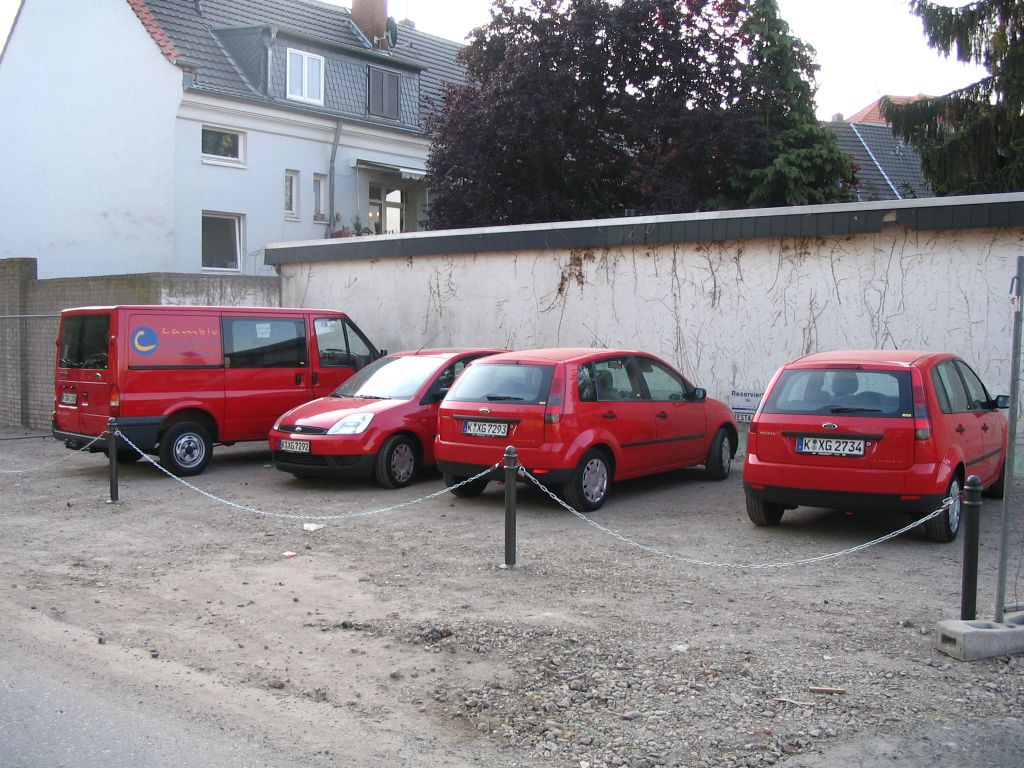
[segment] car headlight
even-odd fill
[[[373,414],[363,413],[357,413],[347,416],[336,423],[328,430],[327,434],[360,434],[366,430],[373,418]]]
[[[274,423],[272,429],[276,431],[280,429],[280,426],[283,421],[286,414],[282,414]]]

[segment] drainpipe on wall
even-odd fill
[[[335,173],[336,155],[340,140],[340,136],[342,128],[342,119],[337,119],[336,124],[331,154],[329,176],[329,211],[325,234],[325,238],[330,238],[335,216]]]
[[[278,32],[277,26],[269,26],[264,28],[262,36],[263,43],[266,49],[266,66],[262,75],[262,81],[260,84],[260,90],[264,96],[269,96],[270,85],[272,78],[273,56],[273,50]]]

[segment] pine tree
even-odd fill
[[[910,0],[910,10],[921,18],[930,46],[947,56],[953,51],[959,61],[983,64],[988,75],[966,87],[941,96],[898,105],[887,99],[883,104],[883,114],[896,133],[921,153],[923,171],[938,195],[1024,191],[1024,0],[980,0],[958,7],[948,7],[924,0]]]

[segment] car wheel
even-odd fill
[[[184,477],[200,474],[206,467],[212,455],[212,442],[208,432],[203,426],[192,422],[179,422],[169,427],[160,441],[159,454],[162,465],[173,474]]]
[[[597,510],[602,506],[607,496],[611,477],[611,470],[607,456],[604,452],[591,448],[582,458],[576,468],[570,481],[564,485],[563,492],[566,499],[572,507],[579,511],[586,512]]]
[[[729,476],[733,454],[731,440],[725,428],[719,428],[711,442],[705,464],[706,472],[709,479],[717,481],[724,480]]]
[[[985,495],[991,498],[998,499],[1002,499],[1004,496],[1005,470],[1005,459],[997,478],[989,487],[985,489]]]
[[[782,504],[768,502],[754,497],[748,494],[746,497],[746,508],[749,519],[757,526],[775,526],[781,521],[784,512],[784,508]]]
[[[946,496],[952,500],[947,509],[929,520],[925,525],[925,534],[929,540],[942,543],[950,542],[956,538],[960,526],[961,512],[961,489],[959,477],[954,477],[951,481]]]
[[[452,487],[464,482],[467,478],[446,473],[443,473],[443,479],[446,485],[453,495],[462,498],[470,498],[480,495],[485,489],[489,481],[486,477],[478,479],[457,487]]]
[[[401,488],[410,484],[418,468],[419,460],[416,446],[408,436],[402,435],[394,435],[387,439],[378,453],[375,464],[375,475],[379,484],[388,488]]]

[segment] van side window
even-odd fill
[[[314,318],[314,327],[317,343],[320,367],[346,367],[358,369],[359,365],[354,356],[349,352],[346,337],[344,320],[340,318]]]
[[[225,366],[233,368],[285,368],[306,367],[308,362],[305,326],[303,318],[270,318],[226,317],[223,321],[223,331]]]
[[[378,357],[378,352],[370,343],[354,323],[350,320],[346,318],[344,321],[348,343],[348,352],[357,359],[355,366],[357,370],[372,361]]]

